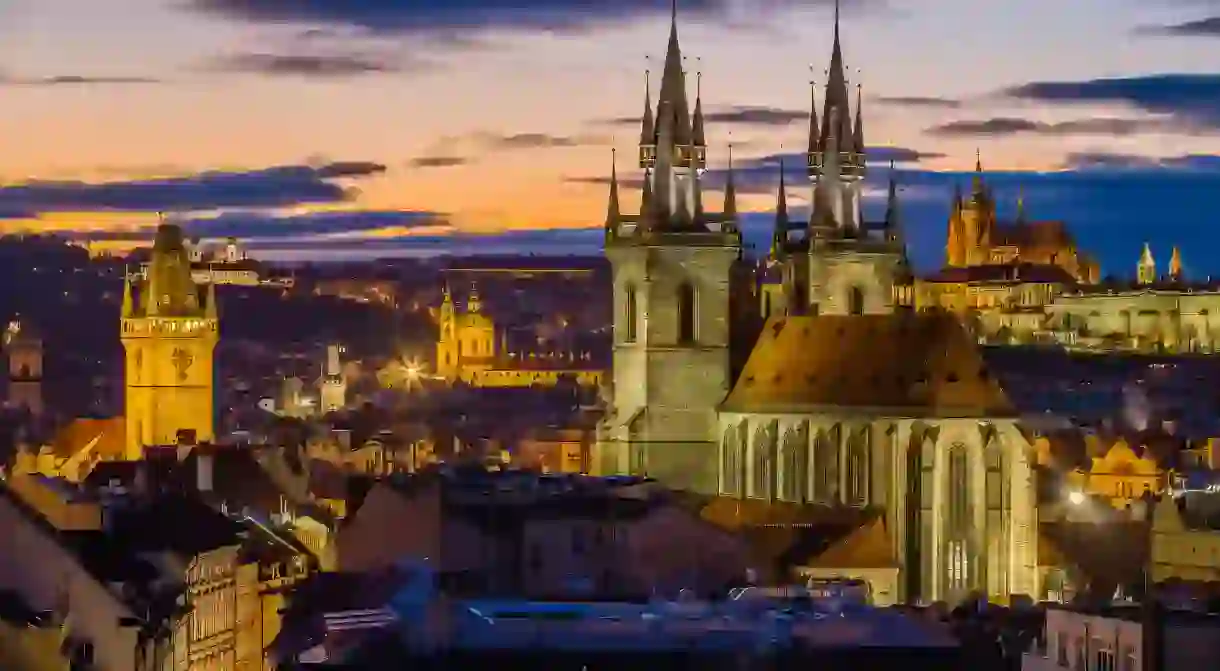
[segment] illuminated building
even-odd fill
[[[134,295],[130,281],[125,284],[122,311],[122,340],[126,359],[125,396],[126,460],[140,460],[145,446],[170,445],[178,443],[179,432],[189,431],[197,442],[211,442],[214,438],[214,387],[213,352],[219,337],[215,284],[208,284],[205,292],[193,279],[189,254],[184,244],[181,228],[163,223],[157,231],[147,277]]]
[[[472,287],[466,299],[464,309],[459,309],[447,285],[438,316],[438,339],[436,347],[436,377],[453,384],[459,382],[478,387],[526,387],[536,385],[554,386],[562,379],[571,379],[582,386],[597,386],[606,371],[594,367],[590,353],[520,350],[510,351],[506,329],[498,329],[492,317],[485,312],[477,288]]]
[[[772,255],[783,310],[774,307],[736,381],[730,379],[729,330],[741,327],[729,315],[731,274],[741,242],[730,217],[702,215],[697,180],[702,163],[702,122],[698,100],[693,119],[687,114],[676,29],[672,26],[655,132],[646,108],[640,162],[647,172],[644,213],[625,222],[618,212],[617,176],[612,175],[606,249],[615,274],[614,394],[600,432],[593,472],[646,474],[676,487],[718,495],[728,510],[741,510],[740,502],[828,509],[844,523],[875,524],[851,542],[870,549],[798,561],[794,573],[864,579],[894,600],[956,600],[976,591],[1004,601],[1011,594],[1038,594],[1036,497],[1026,439],[1018,427],[1018,412],[985,363],[970,331],[953,314],[909,311],[907,260],[893,197],[885,222],[865,222],[860,207],[861,185],[867,168],[860,88],[852,111],[837,21],[822,114],[811,108],[807,164],[813,207],[805,223],[778,217]],[[726,527],[734,524],[732,515],[716,516]]]
[[[7,405],[11,408],[23,408],[35,417],[42,415],[44,408],[42,383],[43,375],[43,342],[40,336],[29,321],[18,318],[9,323],[4,333],[3,340],[4,349],[8,360],[8,374]]]
[[[343,409],[346,405],[346,381],[343,374],[340,356],[346,351],[343,346],[336,344],[327,345],[326,357],[320,382],[319,409],[323,414]]]
[[[1097,283],[1099,273],[1096,261],[1079,251],[1073,238],[1062,221],[1026,221],[1023,199],[1018,199],[1018,212],[1015,222],[1004,224],[997,219],[995,196],[984,181],[981,157],[976,163],[972,192],[968,199],[959,192],[955,194],[948,226],[946,261],[948,267],[968,267],[992,265],[1030,264],[1059,266],[1081,283]]]

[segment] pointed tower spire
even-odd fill
[[[1149,244],[1145,241],[1137,267],[1137,279],[1140,284],[1146,285],[1155,283],[1157,278],[1156,273],[1156,264],[1150,248]]]
[[[976,164],[973,179],[972,194],[978,198],[985,194],[985,187],[983,179],[983,169],[981,161],[981,149],[976,148]]]
[[[865,152],[865,144],[862,111],[862,84],[857,82],[857,95],[853,136],[854,136],[854,152],[862,157]]]
[[[901,237],[897,189],[897,175],[895,162],[892,158],[889,165],[890,170],[885,219],[885,234],[888,242],[901,242]]]
[[[1177,282],[1183,278],[1182,262],[1180,250],[1177,246],[1173,246],[1169,269],[1169,278]]]
[[[482,307],[481,301],[478,290],[477,283],[473,282],[471,284],[470,292],[467,298],[466,312],[472,314],[480,312]]]
[[[701,82],[702,78],[701,65],[701,58],[696,59],[698,65],[696,71],[696,98],[694,110],[692,137],[692,144],[697,148],[701,148],[706,146],[703,115],[701,97]],[[703,165],[699,165],[698,168],[703,168]],[[700,157],[704,154],[700,153]]]
[[[728,165],[725,190],[724,195],[724,203],[723,212],[726,223],[734,223],[737,217],[736,196],[732,154],[733,146],[731,140],[728,145]]]
[[[605,231],[607,236],[613,236],[616,232],[621,219],[620,212],[619,193],[617,177],[617,171],[616,148],[612,148],[612,168],[610,180],[608,203],[605,225]]]
[[[651,102],[650,68],[646,65],[645,74],[645,84],[644,109],[641,119],[641,131],[639,143],[639,167],[646,170],[650,169],[655,161],[656,143],[656,131]]]
[[[836,0],[835,6],[833,42],[831,60],[827,75],[826,89],[819,144],[824,152],[828,138],[832,133],[836,134],[840,151],[848,150],[855,144],[851,141],[852,119],[850,115],[847,83],[840,34],[840,2]],[[831,126],[831,109],[839,109],[838,122]]]
[[[126,268],[124,270],[124,291],[122,299],[121,317],[126,318],[134,316],[134,306],[132,289],[130,277]]]
[[[807,155],[807,166],[808,174],[813,178],[819,166],[818,153],[820,148],[819,141],[818,115],[816,110],[817,104],[816,90],[817,86],[814,74],[814,66],[810,63],[810,78],[809,82],[811,95],[810,102]]]
[[[784,163],[781,157],[779,164],[779,181],[777,192],[776,208],[770,259],[775,260],[781,259],[785,250],[789,225],[786,201],[786,186],[784,172]]]

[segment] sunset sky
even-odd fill
[[[163,210],[202,237],[242,236],[267,258],[308,258],[438,251],[595,252],[612,147],[631,158],[642,104],[646,56],[659,65],[669,22],[668,0],[0,0],[0,230],[51,231],[108,241],[145,238]],[[906,226],[916,262],[927,269],[941,262],[949,193],[980,152],[999,197],[1010,204],[1023,189],[1030,217],[1065,219],[1111,273],[1130,274],[1144,240],[1166,261],[1172,244],[1181,244],[1188,273],[1220,275],[1220,161],[1220,72],[1220,0],[843,0],[843,40],[848,67],[864,88],[866,137],[875,151],[874,192],[883,191],[888,158],[898,157]],[[830,53],[832,0],[679,0],[679,29],[690,72],[701,70],[712,162],[722,169],[730,134],[746,191],[747,227],[754,236],[769,227],[779,157],[804,148],[810,77],[821,78]],[[799,208],[808,191],[791,159],[790,199]],[[619,174],[629,180],[636,168],[622,159]]]

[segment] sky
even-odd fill
[[[647,67],[658,69],[669,28],[668,0],[0,0],[0,233],[54,232],[117,249],[148,240],[161,212],[204,239],[240,236],[262,258],[290,260],[447,253],[598,253],[613,147],[626,185],[639,182],[634,157]],[[1188,275],[1220,275],[1220,252],[1212,229],[1220,222],[1220,0],[842,0],[844,51],[852,83],[863,86],[866,139],[872,150],[867,211],[879,214],[891,157],[896,159],[905,229],[916,265],[929,270],[942,263],[946,221],[953,184],[966,182],[979,154],[1006,217],[1022,193],[1029,218],[1066,220],[1081,248],[1099,257],[1106,273],[1130,276],[1144,241],[1163,262],[1179,244]],[[796,154],[805,146],[810,80],[823,81],[831,47],[833,0],[679,0],[679,31],[690,74],[698,71],[708,117],[710,188],[721,184],[730,141],[741,177],[744,226],[750,239],[765,246],[781,159],[790,168],[788,198],[797,214],[810,195]],[[626,209],[638,202],[638,190],[623,193]]]

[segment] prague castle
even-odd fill
[[[142,459],[147,447],[174,445],[185,439],[204,443],[215,439],[213,352],[219,338],[219,319],[214,284],[198,285],[192,277],[192,263],[179,226],[163,223],[156,231],[151,260],[142,279],[126,279],[120,316],[121,341],[125,352],[125,416],[102,419],[82,418],[72,421],[36,452],[22,447],[13,470],[81,481],[99,461],[133,461]]]
[[[639,215],[622,214],[616,171],[612,173],[606,228],[606,253],[613,267],[614,345],[613,386],[599,433],[595,464],[602,473],[642,473],[711,498],[701,514],[729,528],[781,529],[785,554],[797,553],[798,573],[867,579],[879,602],[952,599],[974,592],[997,595],[1038,593],[1036,514],[1029,445],[1018,426],[1015,409],[980,355],[971,332],[951,313],[912,311],[902,286],[910,282],[894,201],[884,222],[868,222],[861,214],[861,185],[867,169],[864,116],[858,91],[852,108],[836,15],[830,67],[820,110],[812,107],[806,164],[813,207],[808,221],[788,220],[782,188],[769,273],[778,279],[770,317],[750,339],[736,337],[750,323],[735,295],[753,290],[738,271],[744,264],[731,169],[721,212],[707,211],[699,179],[708,161],[701,99],[689,106],[675,16],[655,111],[649,99],[644,110],[638,158],[645,177]],[[820,553],[797,540],[819,526],[816,520],[859,528]],[[747,342],[744,368],[734,374],[734,347]]]

